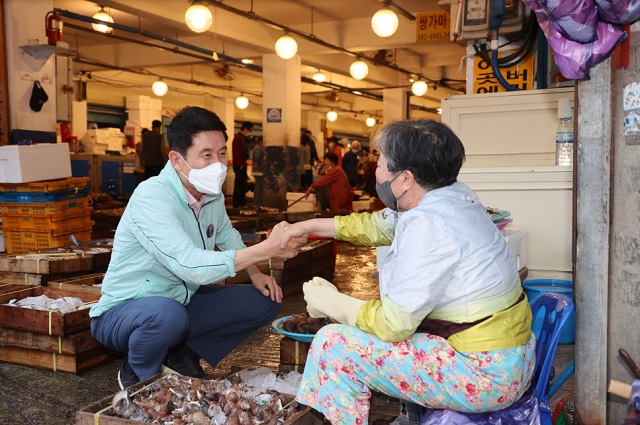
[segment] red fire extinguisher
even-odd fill
[[[62,40],[63,28],[63,24],[62,17],[58,14],[56,10],[48,12],[45,18],[45,30],[48,40],[48,45],[56,46],[57,42]]]

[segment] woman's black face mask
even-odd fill
[[[401,197],[396,197],[391,186],[393,181],[403,173],[399,172],[393,179],[385,181],[381,184],[376,181],[376,189],[379,199],[389,208],[395,211],[398,211],[398,206],[397,202],[406,192],[399,196]]]

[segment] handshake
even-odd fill
[[[298,254],[300,249],[307,243],[308,235],[306,234],[295,235],[285,234],[288,228],[293,227],[289,222],[284,221],[279,223],[267,232],[267,239],[263,242],[266,246],[267,251],[269,258],[289,259],[294,257]]]

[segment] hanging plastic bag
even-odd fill
[[[535,12],[540,27],[543,31],[548,41],[549,47],[553,51],[558,68],[565,78],[580,80],[588,80],[590,69],[607,58],[619,43],[627,39],[627,34],[620,25],[610,23],[599,20],[596,27],[596,40],[589,43],[580,43],[566,38],[549,17],[539,0],[522,0]]]
[[[447,410],[428,410],[426,414],[422,416],[422,420],[421,425],[540,425],[540,417],[539,402],[532,389],[529,389],[518,401],[508,408],[496,412],[478,413],[464,413]]]
[[[640,0],[595,0],[595,1],[600,19],[610,22],[624,25],[633,23],[640,19]]]

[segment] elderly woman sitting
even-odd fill
[[[303,285],[308,312],[314,317],[330,317],[336,324],[323,327],[313,340],[297,400],[322,412],[332,424],[367,424],[371,389],[427,407],[468,412],[483,412],[506,408],[520,398],[530,385],[535,359],[535,340],[531,330],[531,310],[521,287],[515,260],[505,240],[487,215],[476,194],[456,179],[465,157],[463,144],[447,125],[430,120],[394,121],[381,130],[374,141],[380,151],[376,176],[378,196],[389,208],[376,212],[300,222],[287,227],[282,243],[287,244],[287,237],[310,235],[329,237],[369,246],[390,245],[388,253],[378,266],[380,290],[379,299],[364,301],[342,294],[328,281],[316,277]]]

